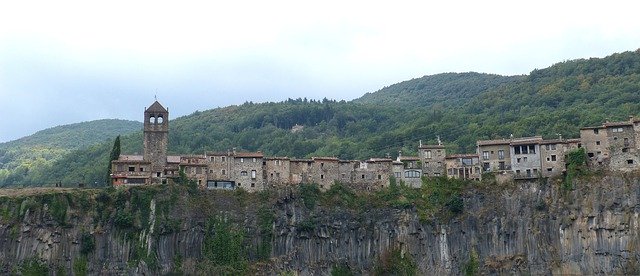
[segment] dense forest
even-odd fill
[[[315,156],[334,156],[344,159],[363,159],[371,157],[394,156],[401,150],[406,155],[413,155],[420,140],[433,143],[439,135],[450,153],[475,152],[475,140],[513,136],[542,135],[546,138],[565,137],[577,137],[580,127],[599,124],[606,120],[625,120],[628,115],[640,115],[640,50],[616,54],[603,58],[582,59],[562,62],[545,69],[536,69],[527,75],[507,77],[480,73],[448,73],[418,78],[392,85],[353,101],[292,99],[277,103],[250,103],[198,112],[172,120],[169,137],[169,153],[186,154],[234,148],[250,151],[260,150],[270,156],[308,157]],[[120,133],[104,133],[102,139],[111,138],[106,142],[81,147],[72,152],[64,153],[46,166],[33,166],[29,171],[5,170],[0,174],[0,185],[49,185],[58,181],[65,183],[102,183],[109,153],[114,138]],[[139,131],[122,137],[122,153],[142,153],[142,135]]]

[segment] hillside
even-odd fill
[[[415,154],[418,141],[435,142],[436,136],[440,136],[450,153],[474,152],[476,140],[513,136],[543,135],[547,138],[555,138],[559,134],[567,138],[578,137],[580,127],[599,124],[606,120],[622,120],[640,113],[640,51],[618,53],[604,58],[581,59],[559,63],[548,68],[536,70],[525,76],[507,77],[474,73],[436,75],[395,84],[351,102],[326,100],[320,101],[293,99],[278,103],[246,104],[198,112],[172,120],[169,138],[169,152],[176,154],[199,154],[209,150],[225,150],[235,147],[241,150],[262,151],[269,156],[307,157],[314,156],[334,156],[344,159],[360,159],[390,155],[395,157],[400,149],[406,155]],[[70,153],[45,169],[23,172],[11,184],[51,183],[61,179],[65,183],[102,183],[104,178],[101,172],[107,165],[107,155],[111,146],[109,142]],[[123,153],[141,153],[142,135],[138,132],[123,138]],[[305,128],[292,134],[291,128],[297,124]],[[8,171],[10,178],[16,172]]]
[[[466,103],[475,96],[489,90],[494,89],[503,85],[517,82],[523,79],[523,76],[504,76],[470,72],[466,73],[445,73],[427,76],[402,82],[383,88],[378,91],[366,94],[360,98],[352,101],[356,103],[400,106],[404,108],[425,108],[435,106],[442,108],[447,108],[459,106]]]
[[[84,149],[97,144],[102,144],[118,135],[123,135],[141,131],[142,123],[134,121],[104,119],[55,127],[40,131],[32,135],[8,142],[0,144],[0,187],[21,182],[25,177],[33,174],[38,171],[43,174],[49,174],[42,170],[57,161],[62,159],[68,154],[76,150]],[[53,182],[53,178],[48,181]]]

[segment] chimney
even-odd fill
[[[422,141],[420,138],[419,143],[419,147],[422,147]]]

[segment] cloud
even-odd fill
[[[321,2],[279,1],[115,1],[101,3],[89,1],[63,1],[50,2],[10,1],[0,4],[0,106],[0,116],[9,120],[0,120],[0,142],[14,139],[54,125],[104,118],[139,119],[141,110],[156,96],[171,109],[173,118],[200,110],[252,101],[275,101],[298,97],[350,99],[400,81],[435,73],[475,71],[508,75],[521,74],[568,59],[599,57],[640,47],[640,21],[636,20],[637,3],[630,1],[539,1],[534,4],[509,1],[401,1],[387,2],[365,1],[325,1]]]

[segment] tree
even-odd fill
[[[118,135],[115,140],[110,156],[107,173],[106,176],[106,182],[107,184],[111,184],[111,178],[112,168],[111,164],[113,160],[118,160],[121,150],[120,140],[120,136]]]

